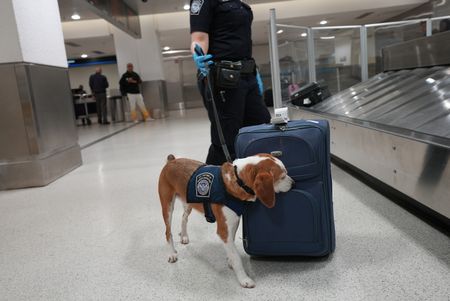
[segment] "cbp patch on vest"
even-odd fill
[[[202,197],[209,198],[210,196],[213,180],[214,182],[214,175],[208,172],[204,172],[196,176],[196,186],[195,184],[196,190],[196,196],[198,197]]]
[[[204,0],[193,0],[191,6],[191,15],[199,15],[199,14],[204,3]]]

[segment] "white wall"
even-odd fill
[[[119,71],[121,73],[126,72],[126,63],[132,63],[134,66],[135,72],[139,73],[143,81],[164,80],[164,74],[162,64],[162,54],[158,36],[155,31],[154,17],[151,15],[140,16],[142,39],[135,39],[126,33],[119,29],[114,27],[111,28],[113,35]]]
[[[339,37],[334,40],[335,44],[335,53],[334,51],[335,59],[335,63],[338,64],[347,65],[351,65],[352,63],[352,42],[351,37],[345,36],[343,37]]]
[[[58,4],[57,0],[42,0],[38,1],[20,0],[2,0],[0,8],[0,29],[1,47],[0,62],[13,62],[22,61],[60,67],[67,67],[67,62]]]
[[[270,62],[269,47],[269,45],[267,44],[265,45],[254,45],[252,51],[252,55],[255,60],[257,64],[265,64]]]
[[[95,68],[99,66],[102,67],[102,73],[107,77],[109,84],[109,89],[119,89],[119,76],[117,64],[107,64],[105,65],[96,65],[90,66],[69,68],[69,73],[71,88],[77,88],[80,84],[84,86],[84,88],[87,93],[91,93],[89,86],[89,77],[95,72]]]
[[[147,15],[143,16],[140,16],[141,32],[142,38],[137,40],[137,46],[139,62],[141,69],[141,76],[144,81],[164,80],[163,61],[159,39],[156,33],[156,25],[153,15]]]

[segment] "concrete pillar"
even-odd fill
[[[38,1],[20,0],[2,0],[0,8],[0,39],[2,43],[0,54],[0,132],[0,189],[7,189],[46,185],[81,164],[81,154],[74,119],[73,107],[67,68],[67,62],[57,0],[42,0]]]
[[[156,31],[155,21],[152,15],[140,16],[141,32],[141,39],[136,39],[117,28],[112,29],[116,51],[117,60],[120,76],[126,71],[126,63],[133,63],[136,72],[140,74],[143,83],[141,88],[145,104],[156,113],[154,117],[165,117],[167,113],[167,95],[163,69],[163,60],[161,50],[161,46]]]

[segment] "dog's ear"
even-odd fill
[[[273,208],[275,204],[275,200],[274,181],[273,177],[270,173],[266,172],[261,172],[256,175],[253,187],[256,195],[261,202],[268,208]]]

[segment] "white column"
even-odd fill
[[[139,73],[143,81],[149,81],[164,80],[164,74],[163,69],[161,47],[156,31],[155,21],[153,15],[146,15],[144,16],[140,16],[141,32],[141,39],[136,39],[119,29],[114,27],[112,31],[113,33],[119,72],[121,74],[125,72],[127,63],[133,63],[136,72]]]
[[[0,52],[0,63],[19,62],[24,62],[35,63],[53,66],[67,67],[67,62],[57,0],[41,0],[37,1],[21,0],[1,0],[0,9],[0,36],[2,40],[2,49]]]
[[[114,39],[118,68],[120,76],[125,72],[127,63],[133,63],[135,71],[141,76],[143,82],[142,87],[142,92],[146,105],[155,112],[159,112],[156,117],[164,117],[167,109],[167,98],[163,68],[163,59],[158,35],[157,35],[154,16],[150,15],[140,16],[141,32],[141,39],[136,39],[117,28],[112,28]]]
[[[7,189],[46,185],[82,164],[81,155],[75,123],[72,97],[69,84],[66,55],[58,4],[57,0],[0,0],[0,74],[4,75],[0,83],[0,102],[2,106],[0,113],[0,180],[0,189]]]

